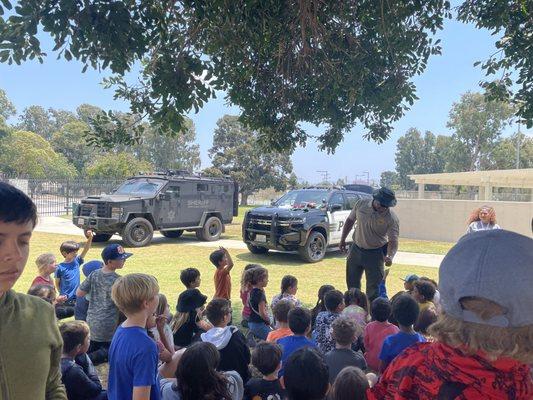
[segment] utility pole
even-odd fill
[[[329,183],[329,174],[327,170],[318,170],[315,172],[320,173],[321,173],[323,177],[323,181],[327,183]]]
[[[370,183],[369,176],[369,171],[363,171],[363,174],[366,174],[367,178],[367,185],[371,184]]]
[[[517,140],[516,157],[516,169],[519,169],[520,167],[520,151],[521,141],[520,124],[520,120],[518,120]]]

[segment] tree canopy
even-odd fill
[[[248,196],[259,190],[272,187],[278,191],[286,190],[288,184],[295,185],[295,178],[292,174],[292,164],[288,153],[265,152],[258,143],[258,136],[256,132],[252,131],[239,122],[238,117],[226,115],[218,120],[214,135],[212,148],[208,151],[212,160],[213,168],[205,169],[204,173],[208,175],[219,175],[218,170],[222,173],[231,175],[239,184],[239,188],[241,195],[241,203],[246,206]]]
[[[440,53],[440,44],[432,38],[450,15],[450,3],[444,0],[409,1],[399,0],[382,1],[364,0],[329,1],[304,0],[299,2],[232,0],[169,1],[143,0],[80,2],[21,0],[7,20],[0,20],[0,62],[18,63],[35,58],[42,62],[45,56],[37,35],[39,26],[56,42],[53,51],[66,60],[81,60],[84,72],[88,67],[111,71],[114,75],[105,81],[107,85],[116,89],[116,97],[130,101],[132,114],[148,117],[162,131],[181,131],[185,121],[184,115],[191,110],[197,110],[219,90],[226,90],[229,101],[242,109],[241,122],[258,131],[260,140],[270,148],[289,151],[306,142],[308,135],[300,123],[306,122],[325,127],[325,132],[316,138],[323,150],[334,151],[345,133],[359,123],[364,127],[366,138],[382,141],[388,137],[393,125],[417,98],[412,78],[425,70],[430,55]],[[108,146],[115,142],[129,143],[143,134],[133,130],[117,129],[98,133],[93,139]],[[124,77],[134,66],[140,65],[141,71],[137,83],[129,84]],[[106,124],[115,117],[109,113],[100,117],[100,124]],[[0,7],[11,9],[11,0],[2,0]]]
[[[56,153],[49,143],[36,133],[24,131],[13,131],[0,141],[0,171],[15,174],[26,175],[34,178],[59,177],[73,177],[77,175],[77,171],[68,161],[63,155]]]
[[[119,153],[115,154],[107,154],[97,157],[86,169],[86,173],[87,177],[96,179],[111,178],[122,178],[134,175],[140,172],[148,172],[153,170],[153,166],[145,161],[138,160],[134,155],[127,153]]]

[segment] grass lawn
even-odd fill
[[[239,296],[239,284],[242,271],[247,263],[260,263],[269,269],[269,284],[266,290],[268,300],[278,293],[281,280],[284,275],[289,274],[296,276],[299,281],[299,290],[297,295],[309,308],[315,304],[318,288],[325,283],[332,284],[343,292],[346,288],[345,283],[345,259],[338,252],[332,253],[321,262],[317,264],[302,263],[297,254],[272,253],[265,255],[254,255],[244,250],[229,250],[236,264],[232,273],[232,295],[235,320],[239,321],[242,306]],[[126,263],[124,269],[118,272],[122,274],[137,272],[152,274],[158,279],[162,291],[168,298],[173,310],[178,294],[184,289],[179,279],[180,270],[189,267],[199,268],[202,275],[201,291],[210,298],[214,292],[213,276],[214,268],[209,262],[208,257],[211,251],[216,247],[216,243],[210,248],[192,246],[164,238],[157,238],[150,247],[130,249],[134,254]],[[73,238],[66,235],[34,232],[31,242],[31,252],[25,271],[15,286],[16,291],[26,292],[37,271],[34,261],[39,254],[46,252],[53,252],[61,262],[59,250],[60,243]],[[403,282],[399,279],[409,273],[414,273],[436,279],[439,271],[435,268],[404,265],[393,265],[386,285],[390,296],[403,288]],[[99,259],[103,244],[95,243],[87,255],[86,260]]]

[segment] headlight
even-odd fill
[[[116,219],[120,219],[123,211],[121,207],[112,207],[111,212],[111,218]]]

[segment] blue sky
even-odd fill
[[[494,52],[494,39],[488,31],[475,29],[472,25],[467,25],[454,21],[446,21],[444,30],[437,35],[442,39],[442,55],[432,57],[424,74],[414,79],[419,99],[403,118],[395,124],[393,134],[385,143],[379,144],[362,139],[364,132],[359,125],[348,133],[334,154],[319,151],[312,141],[304,148],[298,148],[292,157],[295,172],[300,179],[316,182],[323,176],[316,170],[326,170],[333,181],[346,177],[352,182],[358,174],[361,180],[364,171],[369,171],[370,177],[378,180],[382,171],[394,169],[394,156],[397,139],[411,127],[416,127],[422,131],[429,130],[436,134],[451,134],[446,125],[450,108],[466,91],[479,91],[478,83],[485,76],[479,67],[473,67],[474,61],[483,60]],[[100,84],[103,74],[90,70],[83,74],[81,63],[58,60],[50,51],[49,56],[42,65],[35,61],[26,62],[20,66],[0,64],[0,88],[4,89],[19,112],[33,104],[62,109],[73,110],[81,103],[94,104],[104,109],[129,110],[126,103],[113,100],[113,90],[106,90]],[[210,162],[207,152],[211,145],[213,132],[217,120],[225,114],[239,114],[238,107],[227,105],[223,93],[219,93],[218,98],[212,100],[197,114],[190,115],[196,126],[197,138],[201,151],[202,168],[209,166]],[[305,125],[309,133],[317,135],[322,132],[323,128]],[[51,47],[51,40],[43,38],[42,43]]]

